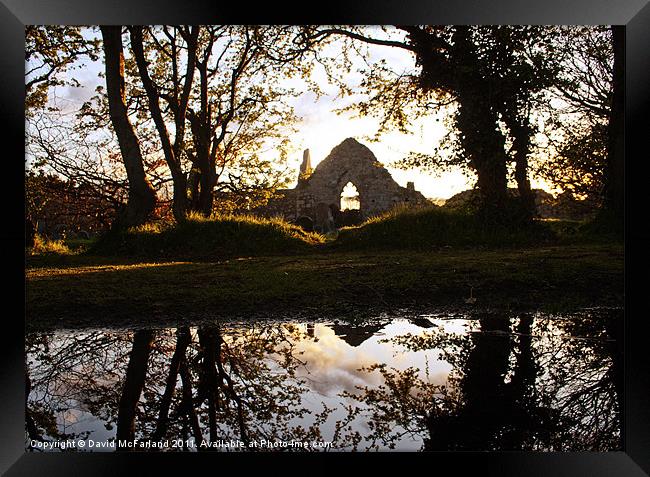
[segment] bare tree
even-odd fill
[[[149,72],[143,44],[143,27],[139,26],[129,27],[133,51],[142,83],[147,94],[149,109],[159,135],[166,161],[172,176],[174,189],[173,202],[174,217],[178,221],[184,220],[187,212],[187,180],[181,164],[181,155],[183,151],[185,130],[185,119],[194,75],[199,27],[176,28],[173,35],[165,26],[163,30],[170,40],[170,56],[172,68],[172,95],[166,96],[174,117],[175,135],[172,145],[160,105],[160,92]],[[185,78],[181,89],[178,74],[178,46],[176,33],[186,41],[187,57],[187,64]]]
[[[155,191],[149,182],[145,174],[139,142],[128,116],[125,97],[124,59],[120,26],[101,26],[104,50],[107,90],[111,122],[117,136],[129,183],[129,195],[125,211],[115,224],[119,226],[129,227],[139,225],[147,221],[154,209],[156,201]]]

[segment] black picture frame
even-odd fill
[[[330,464],[329,470],[337,472],[341,465],[357,464],[382,467],[389,464],[412,472],[420,468],[442,473],[447,466],[458,476],[472,470],[474,475],[639,476],[650,474],[650,407],[647,395],[650,371],[643,321],[642,305],[646,293],[644,280],[631,280],[635,271],[644,272],[649,264],[647,249],[650,237],[631,208],[633,203],[643,203],[649,159],[644,143],[649,131],[647,116],[650,111],[650,6],[646,0],[547,0],[543,2],[456,0],[452,2],[400,0],[282,4],[277,3],[229,5],[225,10],[222,2],[161,0],[85,2],[81,0],[0,0],[0,94],[2,98],[0,109],[5,139],[0,155],[5,159],[4,184],[0,189],[3,204],[15,204],[24,194],[24,153],[24,24],[204,24],[208,23],[381,24],[626,24],[626,213],[625,392],[624,451],[607,453],[460,453],[356,455],[344,454],[314,456],[318,461]],[[190,456],[193,468],[198,464],[222,468],[223,464],[246,466],[251,464],[306,471],[314,466],[313,456],[274,455],[264,459],[227,455],[217,457],[137,454],[26,454],[24,447],[24,331],[23,327],[25,295],[23,210],[16,206],[3,208],[2,242],[5,246],[4,321],[19,323],[13,331],[4,333],[0,369],[1,428],[0,437],[0,470],[8,475],[118,475],[135,472],[134,467],[144,474],[183,471]]]

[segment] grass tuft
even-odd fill
[[[47,254],[66,255],[72,254],[72,252],[68,246],[61,240],[51,240],[36,233],[34,240],[34,245],[31,249],[31,255],[43,255]]]
[[[319,234],[306,232],[280,218],[264,218],[251,215],[242,215],[226,214],[208,218],[192,213],[184,222],[175,224],[153,223],[147,224],[121,232],[110,232],[103,237],[89,250],[89,254],[148,258],[199,259],[217,259],[236,256],[257,256],[304,253],[325,242],[325,238]]]

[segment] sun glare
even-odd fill
[[[356,187],[352,182],[348,182],[342,191],[341,196],[341,202],[340,207],[341,211],[348,210],[360,210],[360,201],[358,191]]]

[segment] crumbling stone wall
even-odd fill
[[[296,189],[278,191],[282,197],[271,202],[262,213],[281,215],[292,221],[302,216],[315,217],[316,210],[320,203],[340,209],[341,192],[348,182],[354,183],[359,195],[361,216],[367,217],[387,211],[399,204],[417,205],[426,204],[427,200],[421,193],[415,190],[411,182],[406,189],[396,183],[390,174],[377,159],[370,149],[353,138],[348,138],[334,148],[326,158],[312,172],[309,153],[305,152],[300,170],[300,178]]]

